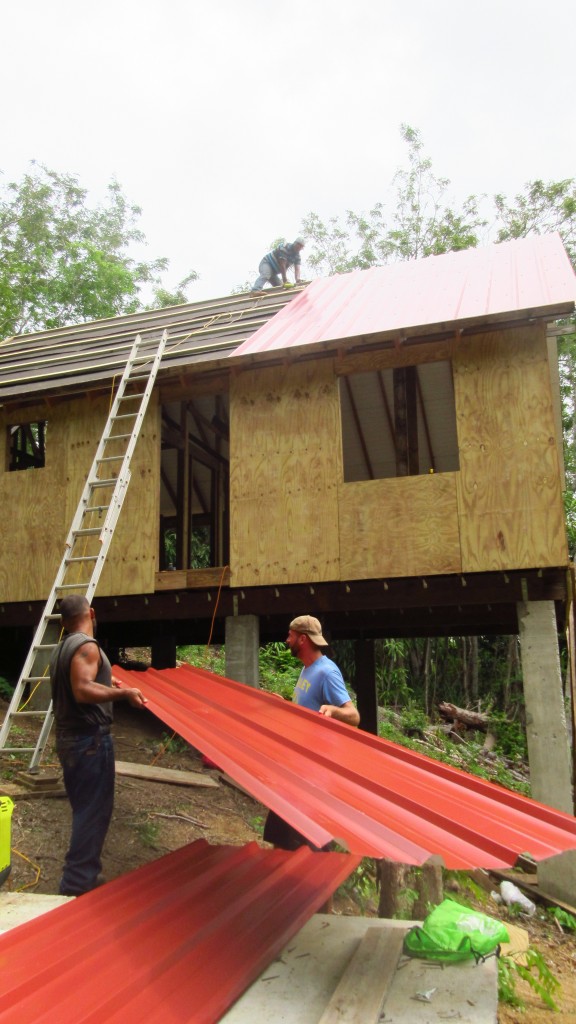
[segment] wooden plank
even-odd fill
[[[201,773],[182,771],[155,766],[132,763],[120,761],[116,761],[116,775],[142,779],[148,781],[167,783],[178,785],[208,788],[218,788],[218,782],[212,778]]]
[[[384,1003],[395,974],[403,943],[405,932],[401,929],[388,930],[380,928],[372,927],[367,929],[366,934],[359,944],[318,1024],[377,1024]]]

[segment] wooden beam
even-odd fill
[[[115,761],[116,774],[120,776],[141,779],[148,781],[175,784],[175,785],[205,788],[218,788],[219,784],[213,778],[202,773],[163,768],[158,766],[138,764],[120,761]]]
[[[319,1024],[377,1024],[396,971],[403,944],[405,929],[401,928],[369,927],[342,976],[332,997],[320,1019]]]

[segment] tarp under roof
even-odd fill
[[[334,839],[352,853],[421,865],[432,855],[440,855],[448,869],[495,868],[513,866],[520,855],[528,854],[540,861],[576,847],[576,818],[437,761],[232,680],[186,665],[173,669],[133,672],[114,667],[114,674],[124,685],[138,686],[149,699],[150,711],[212,760],[258,800],[282,816],[319,847]]]
[[[400,342],[405,338],[476,326],[493,321],[495,326],[537,316],[556,318],[571,314],[576,300],[576,279],[559,234],[555,233],[498,244],[348,273],[314,281],[287,306],[234,351],[230,358],[243,358],[313,345],[326,345],[347,339],[390,335]]]
[[[308,847],[294,852],[260,849],[255,843],[241,848],[210,846],[201,839],[73,901],[0,935],[0,961],[2,965],[0,1024],[141,1024],[214,1024],[359,863],[359,858],[337,853],[313,853]]]

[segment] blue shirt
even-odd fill
[[[294,243],[285,243],[269,253],[263,258],[263,262],[268,262],[276,273],[280,273],[280,266],[278,260],[281,259],[286,261],[288,267],[301,264],[300,252],[294,248]]]
[[[341,672],[337,665],[327,656],[323,655],[307,667],[303,667],[293,694],[293,701],[299,705],[319,712],[321,705],[328,704],[340,707],[350,700]]]

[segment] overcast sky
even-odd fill
[[[486,0],[476,5],[457,0],[309,0],[279,3],[268,0],[67,0],[2,0],[0,169],[5,181],[22,176],[32,158],[56,170],[77,174],[95,204],[112,178],[119,180],[129,200],[143,208],[140,226],[148,239],[147,258],[169,257],[171,266],[164,284],[172,287],[193,267],[202,278],[188,290],[191,301],[224,295],[256,274],[258,263],[276,236],[295,237],[310,210],[324,218],[368,210],[378,201],[386,201],[394,173],[407,159],[399,127],[404,122],[419,130],[436,174],[451,179],[450,193],[458,202],[470,193],[517,193],[529,179],[558,180],[576,175],[572,44],[576,20],[575,0]]]

